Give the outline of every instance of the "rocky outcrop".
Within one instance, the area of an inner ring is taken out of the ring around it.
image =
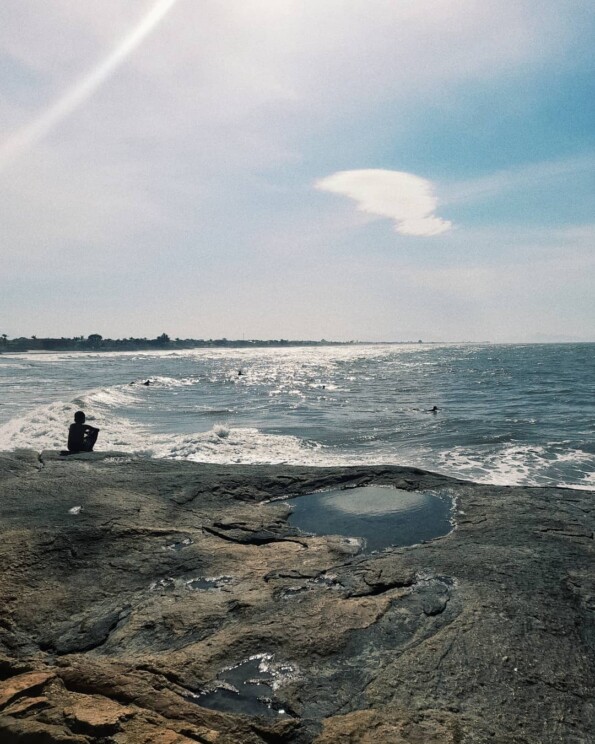
[[[407,467],[312,468],[277,466],[226,466],[132,458],[112,452],[59,458],[56,452],[0,453],[0,743],[150,744],[311,742],[508,743],[591,742],[594,729],[594,493],[565,489],[480,486]],[[447,491],[456,502],[456,528],[447,536],[424,544],[368,555],[342,536],[305,536],[289,524],[287,498],[325,488],[371,484]]]

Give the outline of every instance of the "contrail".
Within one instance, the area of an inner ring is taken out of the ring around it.
[[[107,57],[80,79],[77,83],[37,117],[16,133],[0,146],[0,172],[21,155],[30,149],[41,140],[57,125],[91,97],[100,86],[121,66],[126,59],[158,25],[178,0],[158,0],[140,21],[122,40]]]

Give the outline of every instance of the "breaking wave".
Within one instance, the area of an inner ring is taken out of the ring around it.
[[[592,454],[581,449],[573,448],[562,442],[547,445],[511,444],[480,451],[462,447],[454,447],[440,454],[437,460],[437,468],[444,473],[491,485],[555,485],[589,490],[595,488],[595,475],[593,471],[595,460]]]
[[[239,428],[216,422],[209,431],[189,434],[159,434],[122,416],[121,409],[137,402],[136,395],[127,385],[93,390],[68,402],[56,402],[38,408],[21,417],[13,419],[0,427],[0,450],[32,449],[63,449],[66,445],[68,425],[72,422],[75,411],[81,409],[85,411],[87,422],[101,430],[97,448],[104,450],[115,450],[152,457],[218,463],[273,463],[306,464],[319,459],[316,455],[324,449],[321,445],[293,436],[266,434],[253,427]]]
[[[558,485],[590,489],[595,488],[595,448],[591,409],[593,345],[527,346],[407,345],[268,349],[205,349],[169,352],[78,352],[0,355],[0,449],[64,449],[75,410],[84,409],[89,423],[101,429],[97,448],[164,458],[219,463],[282,463],[306,465],[408,465],[489,484]],[[76,395],[84,384],[93,389]]]

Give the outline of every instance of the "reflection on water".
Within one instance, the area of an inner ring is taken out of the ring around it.
[[[255,716],[276,717],[286,717],[286,711],[275,698],[274,692],[282,683],[288,681],[295,671],[290,665],[272,665],[272,654],[263,654],[256,655],[237,665],[223,670],[218,676],[214,687],[197,695],[192,695],[191,699],[203,707],[225,712]]]
[[[291,524],[305,532],[321,535],[341,535],[351,537],[364,538],[367,552],[377,551],[392,546],[402,547],[445,535],[452,529],[452,499],[445,493],[407,491],[390,487],[368,486],[363,487],[316,493],[291,500],[293,509],[290,518]]]

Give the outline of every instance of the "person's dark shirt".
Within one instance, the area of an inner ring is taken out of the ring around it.
[[[68,450],[72,452],[79,452],[85,450],[85,436],[88,431],[92,431],[95,428],[86,424],[74,422],[70,425],[68,439]]]

